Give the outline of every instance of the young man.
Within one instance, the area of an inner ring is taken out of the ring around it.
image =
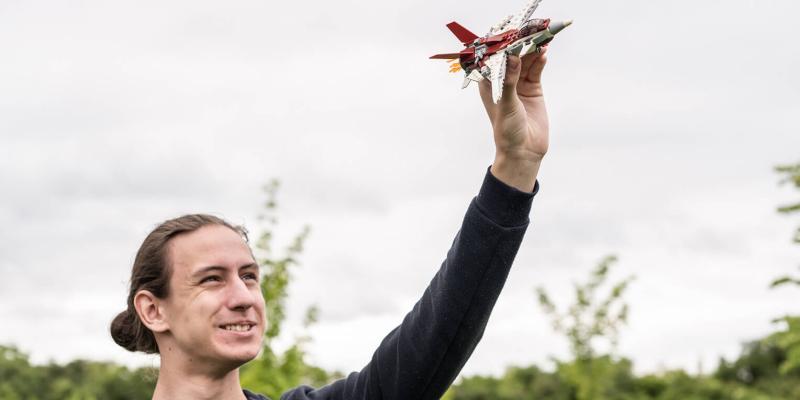
[[[362,399],[423,400],[440,398],[456,377],[480,339],[526,229],[539,167],[548,147],[548,122],[540,80],[546,60],[543,52],[520,58],[509,57],[502,100],[494,105],[488,80],[480,83],[480,94],[493,128],[496,155],[477,197],[473,200],[444,263],[416,305],[399,326],[387,335],[364,368],[317,390],[306,386],[289,390],[280,398],[286,400],[351,400]],[[188,399],[263,400],[267,398],[240,388],[238,368],[258,355],[265,326],[264,301],[259,288],[259,272],[242,229],[208,215],[188,215],[162,223],[144,240],[134,263],[127,309],[112,322],[111,333],[115,341],[128,350],[160,354],[161,366],[153,400]]]

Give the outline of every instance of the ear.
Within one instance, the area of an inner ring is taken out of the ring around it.
[[[162,307],[162,299],[157,298],[153,293],[147,290],[139,290],[134,297],[134,306],[139,318],[146,327],[155,333],[163,333],[169,329],[165,314]]]

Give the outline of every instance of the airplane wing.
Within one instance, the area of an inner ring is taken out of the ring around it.
[[[497,34],[501,33],[510,29],[509,23],[514,16],[513,15],[509,15],[496,24],[491,27],[489,31],[489,36],[497,35]]]
[[[538,6],[541,0],[530,0],[523,10],[519,13],[514,16],[508,23],[509,27],[515,29],[519,29],[532,15]]]
[[[473,70],[468,74],[466,75],[463,81],[462,85],[462,89],[466,88],[469,84],[472,81],[479,82],[483,80],[485,78],[477,71],[479,70]]]
[[[486,64],[490,71],[490,79],[492,91],[492,96],[494,104],[498,103],[502,96],[503,90],[503,82],[506,74],[507,56],[506,52],[502,51],[494,54],[487,59]]]

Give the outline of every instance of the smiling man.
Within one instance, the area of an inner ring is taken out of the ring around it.
[[[481,82],[480,93],[494,132],[495,158],[478,193],[469,206],[462,225],[445,260],[420,299],[398,327],[388,334],[362,370],[318,389],[304,386],[289,390],[281,396],[281,400],[427,400],[440,398],[451,384],[479,342],[525,232],[532,199],[538,188],[535,178],[548,147],[548,122],[540,80],[546,60],[543,52],[520,58],[509,57],[502,99],[495,105],[489,82]],[[257,356],[266,324],[264,301],[260,291],[259,272],[243,229],[216,217],[196,213],[164,222],[146,237],[134,261],[127,307],[111,324],[111,336],[126,350],[160,354],[161,365],[153,400],[182,399],[266,400],[239,387],[239,367]]]

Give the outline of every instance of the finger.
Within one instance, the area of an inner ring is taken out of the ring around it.
[[[530,67],[526,71],[525,80],[535,83],[540,83],[543,70],[546,64],[547,60],[546,51],[547,53],[547,46],[541,48],[540,53],[536,55],[531,62]]]
[[[517,56],[512,55],[508,55],[506,63],[506,71],[503,83],[504,85],[504,91],[509,89],[513,89],[515,88],[520,75],[520,72],[522,68],[522,63],[521,59]]]
[[[488,79],[484,79],[479,82],[478,83],[480,95],[482,101],[491,123],[494,124],[494,117],[497,107],[494,103],[492,99],[491,84]]]
[[[522,57],[522,65],[521,69],[523,76],[526,76],[526,73],[538,55],[538,53],[530,53],[523,56]]]
[[[501,108],[506,108],[510,106],[515,105],[518,100],[516,91],[517,83],[519,79],[522,65],[522,61],[518,56],[509,55],[507,61],[506,68],[506,72],[503,83],[503,94],[499,103],[501,103]]]

